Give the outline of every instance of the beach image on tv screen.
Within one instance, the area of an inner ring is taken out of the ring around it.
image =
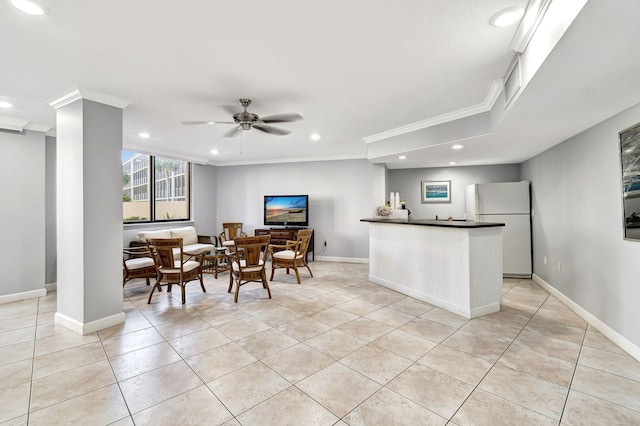
[[[266,218],[267,222],[298,223],[304,223],[306,219],[306,197],[267,197],[266,202]]]

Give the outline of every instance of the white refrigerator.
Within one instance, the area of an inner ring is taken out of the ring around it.
[[[521,182],[514,182],[479,184],[470,185],[466,187],[465,202],[465,216],[467,220],[474,220],[478,222],[494,222],[505,223],[503,234],[503,277],[532,277],[532,259],[530,205],[530,185],[528,181]]]

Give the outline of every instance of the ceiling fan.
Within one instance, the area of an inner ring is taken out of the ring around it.
[[[262,117],[254,113],[248,112],[247,109],[251,103],[251,99],[242,98],[238,100],[244,109],[243,111],[234,113],[231,107],[225,107],[232,115],[234,121],[182,121],[182,125],[202,125],[225,124],[232,124],[236,126],[222,135],[225,137],[233,137],[238,135],[241,131],[255,129],[266,133],[278,135],[286,135],[292,132],[290,130],[276,127],[269,124],[274,123],[295,122],[303,119],[302,115],[295,113],[290,113],[278,114]]]

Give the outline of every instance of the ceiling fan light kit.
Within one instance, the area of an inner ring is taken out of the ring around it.
[[[303,119],[302,115],[295,113],[291,113],[279,114],[263,117],[246,110],[251,104],[251,99],[246,98],[238,99],[244,111],[232,114],[233,121],[182,121],[182,125],[200,125],[223,124],[233,124],[237,126],[222,135],[224,137],[235,137],[242,131],[247,131],[253,128],[266,133],[277,135],[286,135],[292,132],[287,129],[283,129],[269,124],[274,123],[281,123],[298,121]]]

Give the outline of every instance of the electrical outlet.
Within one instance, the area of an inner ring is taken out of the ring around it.
[[[560,272],[561,270],[561,264],[559,261],[557,264],[557,271]]]
[[[545,266],[548,264],[548,260],[546,256],[543,257],[543,262]]]

